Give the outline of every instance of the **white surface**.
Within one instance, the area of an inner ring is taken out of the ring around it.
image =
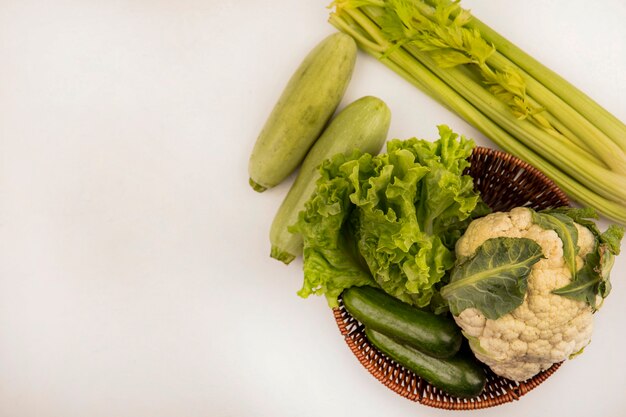
[[[411,403],[386,389],[363,370],[340,337],[324,299],[301,300],[295,294],[301,283],[301,261],[286,267],[268,258],[267,229],[289,183],[258,195],[247,186],[247,159],[257,134],[289,75],[310,47],[333,30],[326,22],[326,1],[191,1],[1,0],[0,9],[0,416],[20,417],[177,416],[443,416],[452,414]],[[604,0],[601,7],[586,1],[464,1],[477,15],[590,94],[620,118],[626,121],[626,7],[621,0]],[[520,401],[499,408],[465,414],[477,416],[626,416],[626,366],[624,322],[626,315],[626,255],[614,266],[614,291],[597,317],[594,340],[583,356],[567,364],[542,386]],[[355,74],[342,105],[364,95],[376,95],[388,102],[393,114],[391,137],[434,137],[436,124],[444,123],[484,144],[490,143],[473,129],[370,58],[360,54]]]

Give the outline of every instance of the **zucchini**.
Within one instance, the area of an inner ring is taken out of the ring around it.
[[[367,286],[361,287],[352,287],[345,290],[342,295],[344,306],[351,315],[367,327],[390,336],[415,348],[431,356],[441,358],[451,357],[457,353],[462,343],[462,336],[461,331],[452,318],[421,310],[399,300],[379,289]]]
[[[299,212],[304,209],[305,204],[314,192],[319,175],[318,168],[323,161],[339,153],[348,153],[356,149],[366,153],[377,154],[385,141],[389,128],[391,117],[390,110],[384,102],[376,97],[367,96],[359,99],[348,105],[333,118],[330,123],[308,153],[301,167],[296,179],[275,215],[270,231],[270,237],[271,249],[270,256],[287,264],[302,253],[302,238],[300,234],[290,232],[287,228],[297,222]]]
[[[313,142],[317,139],[338,105],[347,87],[355,64],[357,49],[355,42],[351,37],[340,32],[329,36],[323,40],[308,54],[290,79],[264,126],[254,146],[249,162],[249,182],[254,190],[261,192],[282,182],[302,161]]]
[[[412,371],[434,386],[452,395],[463,398],[475,397],[481,393],[486,383],[486,374],[477,360],[470,354],[464,351],[450,358],[434,358],[410,346],[401,343],[381,333],[366,327],[365,332],[367,338],[376,348],[406,368]]]

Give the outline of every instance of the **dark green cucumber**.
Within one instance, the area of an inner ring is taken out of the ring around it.
[[[462,335],[459,328],[451,318],[420,310],[393,297],[381,290],[371,287],[365,286],[363,287],[353,287],[345,290],[342,295],[343,302],[348,312],[367,327],[383,333],[407,344],[431,356],[442,358],[450,357],[457,353],[461,345]]]
[[[365,333],[369,341],[380,351],[427,381],[432,385],[454,396],[465,398],[475,397],[481,393],[486,383],[486,374],[477,360],[467,352],[462,352],[450,358],[435,358],[407,345],[401,343],[381,333],[366,327]]]

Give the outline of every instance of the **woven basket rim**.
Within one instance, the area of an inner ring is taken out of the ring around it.
[[[512,163],[520,168],[524,169],[544,184],[561,202],[562,206],[570,205],[570,199],[566,194],[556,183],[537,168],[532,165],[509,153],[503,151],[482,146],[476,146],[471,153],[474,155],[491,155],[497,159]]]
[[[484,364],[484,368],[488,375],[488,384],[495,384],[495,389],[486,394],[484,390],[480,396],[469,399],[461,399],[442,392],[383,354],[370,344],[363,331],[363,326],[346,311],[339,297],[339,307],[333,309],[333,314],[340,332],[351,351],[367,371],[391,390],[410,400],[431,407],[452,410],[472,410],[493,407],[517,400],[541,384],[561,366],[562,362],[556,363],[526,381],[516,382],[497,376]],[[482,160],[495,161],[495,164],[510,164],[512,168],[522,172],[542,187],[541,193],[548,193],[556,206],[569,205],[570,201],[565,193],[550,179],[538,169],[507,152],[486,147],[478,146],[473,149],[470,159],[476,161]],[[515,179],[520,176],[515,172]]]

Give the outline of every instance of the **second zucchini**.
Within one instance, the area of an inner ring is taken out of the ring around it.
[[[287,228],[296,223],[300,211],[304,209],[306,201],[310,198],[315,189],[317,177],[319,178],[318,167],[323,161],[339,153],[348,153],[356,149],[365,153],[378,154],[387,136],[391,119],[391,114],[387,105],[381,100],[372,96],[365,96],[348,105],[333,118],[328,126],[307,154],[296,179],[276,214],[270,230],[271,256],[287,264],[302,253],[302,237],[298,234],[292,234]]]

